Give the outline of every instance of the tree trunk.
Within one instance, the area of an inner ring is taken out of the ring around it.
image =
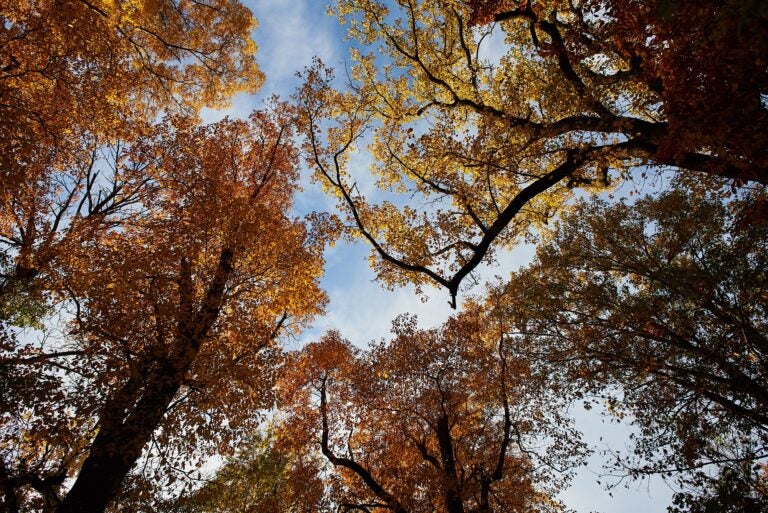
[[[139,458],[181,385],[187,366],[181,367],[169,364],[157,369],[152,380],[143,387],[138,403],[134,406],[121,401],[113,401],[110,410],[105,412],[99,424],[99,431],[91,445],[88,457],[85,461],[72,488],[57,509],[55,513],[102,513],[117,494],[127,474]],[[142,379],[142,376],[131,379],[122,389],[121,399],[132,398],[129,389],[136,388],[134,380]],[[128,415],[123,415],[124,410],[129,410]]]
[[[102,513],[118,493],[128,473],[139,458],[183,382],[186,374],[196,358],[203,340],[218,317],[223,302],[225,286],[233,270],[233,250],[224,247],[221,252],[215,275],[209,286],[204,300],[197,310],[193,305],[194,291],[191,266],[186,258],[182,259],[179,286],[180,301],[177,315],[178,329],[174,346],[162,356],[148,355],[144,364],[138,367],[144,371],[132,376],[107,403],[99,420],[98,431],[85,461],[72,488],[57,509],[55,513]]]

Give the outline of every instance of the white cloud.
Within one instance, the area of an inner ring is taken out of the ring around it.
[[[245,3],[254,13],[259,22],[259,26],[253,36],[259,47],[258,61],[266,77],[266,83],[260,95],[268,96],[274,93],[285,95],[292,92],[295,81],[295,73],[311,63],[313,57],[317,56],[332,64],[338,60],[339,56],[346,53],[341,30],[332,18],[326,15],[326,3],[315,0],[259,0]]]
[[[499,65],[503,56],[504,58],[512,47],[505,41],[506,35],[499,24],[495,24],[492,28],[491,32],[485,36],[480,45],[479,54],[480,59],[495,66]]]
[[[217,110],[204,108],[201,114],[204,122],[210,123],[221,119],[226,116],[242,118],[248,116],[252,110],[260,107],[264,100],[276,94],[287,100],[298,84],[295,74],[310,64],[316,55],[329,64],[337,64],[347,53],[342,30],[332,17],[326,16],[326,3],[315,0],[248,0],[243,3],[251,10],[258,21],[258,28],[251,34],[259,48],[256,57],[261,70],[265,75],[265,83],[255,95],[237,94],[229,108]]]

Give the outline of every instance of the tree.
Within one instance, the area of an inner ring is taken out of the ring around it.
[[[83,354],[69,338],[49,329],[37,348],[28,337],[14,335],[21,328],[44,329],[44,321],[54,323],[53,317],[63,312],[60,301],[66,290],[62,277],[63,268],[75,269],[73,258],[77,245],[97,249],[112,232],[124,229],[125,222],[135,222],[153,202],[153,195],[159,183],[150,169],[156,164],[157,152],[148,145],[150,136],[145,134],[143,142],[109,144],[94,137],[83,137],[78,155],[82,160],[58,167],[52,162],[20,162],[29,170],[35,170],[27,181],[9,187],[0,208],[0,329],[5,337],[0,358],[0,373],[6,398],[1,405],[4,430],[2,456],[2,481],[5,492],[4,504],[12,511],[20,504],[28,504],[26,489],[35,488],[31,504],[39,510],[51,510],[58,502],[60,489],[69,472],[78,466],[93,427],[90,421],[101,398],[80,389],[82,405],[94,401],[81,419],[73,419],[71,411],[62,411],[79,389],[68,384],[81,370]],[[43,148],[47,143],[43,140],[37,143]]]
[[[768,490],[766,490],[764,467],[756,466],[756,470],[751,469],[749,463],[735,466],[726,466],[717,478],[709,480],[705,494],[683,493],[676,494],[673,506],[667,508],[670,513],[757,513],[765,510],[768,505]],[[761,476],[752,476],[757,471],[762,472]]]
[[[144,155],[149,149],[138,144],[131,144],[120,141],[111,144],[91,138],[83,138],[80,154],[81,159],[61,168],[47,166],[39,175],[13,189],[0,209],[0,318],[15,326],[25,326],[45,312],[57,267],[72,245],[87,240],[94,241],[120,226],[132,209],[147,203],[153,192],[153,177],[148,170],[154,155]]]
[[[274,337],[284,330],[295,332],[321,309],[325,297],[318,288],[324,239],[321,231],[308,233],[304,222],[287,217],[298,176],[286,107],[278,105],[272,113],[255,112],[248,121],[227,120],[202,128],[184,117],[163,123],[130,148],[128,162],[142,161],[142,175],[150,179],[143,200],[122,211],[119,226],[94,239],[70,240],[50,277],[61,302],[69,307],[63,338],[39,349],[20,343],[1,363],[22,379],[29,371],[52,382],[36,394],[23,395],[5,424],[3,462],[10,475],[3,484],[39,470],[59,480],[49,487],[45,508],[59,512],[103,512],[128,478],[140,503],[148,501],[147,483],[169,484],[193,462],[189,454],[205,455],[226,450],[229,441],[254,428],[258,421],[257,409],[271,406],[274,369],[279,353]],[[74,478],[74,483],[59,502],[63,479]],[[146,463],[130,477],[129,472],[141,457]],[[11,491],[22,498],[27,489]]]
[[[208,2],[148,2],[120,3],[80,0],[62,2],[53,1],[35,2],[23,1],[5,5],[1,13],[0,96],[2,100],[2,177],[6,186],[16,185],[14,170],[23,169],[30,155],[43,156],[70,132],[77,135],[86,132],[114,135],[133,122],[150,119],[161,108],[196,109],[203,105],[221,104],[238,90],[255,90],[262,79],[254,61],[255,45],[248,35],[255,23],[250,11],[237,1],[219,0]]]
[[[263,433],[258,433],[238,450],[237,454],[231,458],[217,471],[215,476],[192,494],[171,504],[168,511],[187,513],[204,513],[281,512],[309,513],[330,510],[324,507],[325,490],[321,475],[319,458],[295,454],[283,447],[274,428],[269,428]]]
[[[765,189],[715,192],[678,186],[657,196],[610,204],[600,200],[579,203],[537,252],[536,260],[491,293],[518,336],[527,340],[534,359],[547,366],[554,375],[585,393],[604,394],[609,410],[620,416],[630,414],[638,429],[633,454],[617,456],[616,463],[622,471],[635,477],[656,472],[701,487],[710,482],[709,469],[756,463],[768,455],[768,340],[767,223],[757,222],[750,212],[758,198],[764,198]]]
[[[140,192],[143,178],[136,169],[130,177],[115,173],[111,184],[98,179],[100,151],[120,140],[130,143],[150,130],[148,124],[163,111],[192,115],[203,105],[214,106],[225,104],[234,92],[256,90],[263,80],[254,60],[255,46],[249,35],[255,23],[250,11],[235,0],[111,2],[96,0],[6,2],[0,10],[0,216],[0,239],[3,255],[11,261],[0,261],[0,302],[12,293],[24,295],[47,269],[53,248],[63,236],[83,237],[78,228],[89,223],[86,232],[112,217],[114,212]],[[120,150],[102,166],[123,158]],[[75,209],[78,217],[70,226],[67,216]]]
[[[554,1],[531,3],[529,10],[541,12],[548,10],[576,13],[583,19],[586,15],[599,16],[599,30],[564,33],[566,48],[571,60],[590,59],[599,47],[605,59],[621,59],[628,65],[621,72],[625,77],[631,75],[657,94],[661,101],[661,110],[668,123],[668,135],[659,148],[660,154],[683,159],[685,152],[695,152],[706,147],[741,169],[741,178],[765,182],[766,158],[762,149],[766,141],[762,128],[766,126],[768,110],[763,99],[768,90],[765,56],[768,51],[768,37],[764,34],[768,23],[768,10],[761,3],[748,0],[711,1],[692,3],[658,0],[639,2],[632,0],[613,0],[606,2],[594,0],[571,6]],[[478,24],[504,20],[526,9],[515,2],[500,0],[469,0],[474,19]]]
[[[467,314],[452,319],[439,329],[419,330],[413,317],[399,317],[393,324],[394,340],[377,344],[366,351],[357,350],[333,331],[292,357],[280,382],[283,417],[283,437],[307,451],[317,447],[332,465],[328,472],[334,502],[341,511],[447,512],[558,511],[562,506],[555,498],[556,491],[566,483],[569,470],[583,455],[583,447],[559,410],[563,400],[547,392],[545,375],[533,376],[524,361],[515,357],[513,349],[491,321]]]
[[[742,54],[735,50],[730,68],[741,66],[735,86],[739,93],[735,109],[725,100],[709,104],[708,93],[691,93],[674,103],[680,92],[695,88],[694,79],[665,76],[671,52],[639,62],[640,50],[623,43],[622,23],[644,7],[644,2],[466,2],[447,0],[410,0],[396,3],[373,0],[342,0],[335,10],[358,45],[345,88],[334,89],[334,76],[319,63],[305,73],[305,84],[298,95],[311,159],[320,179],[336,194],[352,228],[348,232],[371,243],[377,275],[388,284],[435,283],[448,289],[453,307],[462,281],[485,259],[492,259],[495,247],[509,247],[543,225],[567,203],[574,187],[603,188],[640,166],[692,170],[742,181],[767,182],[764,154],[767,115],[763,100],[766,90],[764,17],[759,10],[745,22],[743,37],[729,32],[733,17],[720,10],[691,19],[699,5],[682,8],[678,16],[686,21],[685,28],[702,22],[702,27],[684,41],[691,42],[720,16],[725,16],[726,41],[737,38],[741,48],[754,43],[755,49]],[[367,144],[373,160],[370,170],[379,189],[404,196],[377,198],[354,171],[352,158],[360,144]],[[659,25],[659,38],[648,51],[671,44],[663,29],[680,25],[676,20]],[[682,101],[699,106],[700,121],[684,122]],[[639,41],[646,36],[643,16],[629,35]],[[724,110],[723,124],[712,129],[714,113]],[[741,105],[750,104],[749,123],[742,123]],[[668,88],[660,92],[657,86],[659,72],[667,79]],[[710,44],[704,43],[694,58],[701,60]],[[689,55],[682,40],[674,55]],[[488,16],[481,8],[488,10],[497,22],[485,26]],[[705,83],[725,84],[721,74]],[[628,6],[614,21],[619,4]]]

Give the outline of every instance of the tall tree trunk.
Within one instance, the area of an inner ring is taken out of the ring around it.
[[[57,509],[57,513],[101,513],[118,493],[125,478],[142,453],[181,385],[186,370],[198,351],[189,352],[189,362],[178,362],[178,366],[171,363],[156,368],[154,379],[150,379],[144,387],[133,382],[146,376],[132,378],[119,393],[120,398],[129,400],[136,396],[130,389],[140,388],[138,402],[134,405],[119,401],[111,401],[110,411],[105,412],[99,423],[99,431],[91,445],[89,453],[72,488]]]
[[[218,316],[223,302],[225,286],[232,272],[233,251],[225,247],[221,252],[216,272],[207,290],[205,298],[199,308],[193,306],[194,291],[191,266],[186,259],[182,259],[179,285],[178,330],[174,346],[163,356],[148,355],[142,372],[132,376],[106,404],[99,421],[98,432],[91,445],[89,453],[72,488],[57,509],[55,513],[102,513],[118,493],[128,473],[139,458],[183,382],[199,351],[201,345]]]
[[[463,502],[460,492],[461,487],[457,475],[456,462],[454,454],[453,443],[451,436],[448,416],[445,414],[438,419],[437,428],[437,435],[441,453],[442,469],[444,476],[444,499],[447,513],[465,513]]]

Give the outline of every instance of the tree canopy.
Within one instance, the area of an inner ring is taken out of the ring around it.
[[[289,125],[279,109],[273,113],[254,113],[248,121],[226,121],[202,127],[181,118],[155,126],[152,135],[130,147],[130,162],[143,161],[142,172],[149,182],[140,201],[133,202],[117,226],[95,238],[69,242],[48,282],[56,298],[68,306],[63,341],[52,340],[41,349],[21,342],[10,346],[2,364],[20,394],[7,422],[4,462],[7,476],[7,501],[11,502],[29,483],[28,476],[51,476],[51,486],[45,489],[44,500],[55,500],[65,478],[76,478],[61,502],[45,505],[58,511],[101,511],[116,496],[134,463],[144,454],[147,484],[157,470],[164,480],[175,479],[172,471],[190,464],[190,451],[202,456],[225,447],[226,441],[258,425],[258,409],[271,406],[274,370],[279,354],[273,341],[280,330],[295,331],[320,310],[325,299],[317,284],[322,268],[323,238],[308,233],[304,223],[287,216],[297,176]]]
[[[0,263],[0,304],[17,302],[9,293],[28,295],[34,278],[45,271],[61,238],[89,237],[101,224],[112,222],[117,211],[135,201],[147,179],[139,162],[132,168],[119,161],[126,159],[124,147],[151,131],[151,122],[164,112],[193,116],[202,106],[222,106],[237,91],[256,91],[263,79],[254,59],[256,49],[249,32],[256,24],[250,11],[237,1],[155,1],[122,2],[75,0],[71,1],[13,2],[0,8],[0,48],[0,241],[3,245]],[[104,146],[114,148],[102,166],[113,167],[111,174],[99,169]]]
[[[747,2],[732,2],[707,14],[695,6],[677,8],[667,2],[672,18],[669,22],[651,6],[636,2],[465,2],[449,0],[412,0],[394,3],[377,0],[342,0],[334,11],[348,27],[349,36],[358,43],[345,86],[336,89],[331,72],[319,63],[305,72],[305,83],[298,96],[311,158],[321,180],[336,193],[351,225],[350,233],[368,240],[372,247],[377,274],[387,284],[435,283],[448,289],[453,306],[462,281],[498,248],[509,248],[543,225],[567,204],[575,187],[605,188],[641,166],[695,171],[745,181],[767,182],[764,158],[766,119],[765,23],[765,12]],[[356,187],[361,173],[350,165],[350,157],[363,144],[374,158],[369,170],[382,190],[404,194],[407,200],[380,199]],[[709,26],[716,26],[715,41],[688,49]],[[723,89],[730,68],[739,68],[733,79],[734,103]],[[713,64],[706,58],[718,44],[732,49]],[[749,123],[742,123],[743,108],[750,112]],[[646,41],[645,29],[649,23],[653,30]],[[694,89],[693,81],[700,81],[705,87]],[[689,103],[696,114],[687,118]],[[676,17],[687,20],[681,29]]]
[[[136,129],[138,123],[151,121],[158,111],[167,109],[193,111],[204,105],[222,105],[234,92],[257,89],[263,80],[254,60],[255,46],[249,34],[255,23],[250,11],[236,0],[115,2],[96,0],[22,1],[5,4],[0,11],[0,125],[2,194],[7,197],[19,184],[33,182],[46,167],[62,161],[67,162],[78,149],[78,138],[86,134],[114,137]]]
[[[240,513],[246,511],[258,512],[262,511],[308,513],[332,510],[332,505],[327,500],[319,456],[293,451],[282,441],[276,427],[270,426],[252,436],[216,473],[214,477],[190,495],[169,503],[167,511],[189,513]]]
[[[514,2],[503,0],[469,0],[475,23],[499,22],[528,12],[562,27],[565,57],[580,63],[587,61],[603,73],[611,74],[614,82],[631,78],[656,94],[661,103],[657,108],[667,122],[667,133],[659,148],[662,157],[685,160],[685,152],[700,152],[706,148],[735,167],[732,176],[765,183],[766,163],[764,151],[766,112],[764,97],[768,90],[765,56],[768,46],[765,30],[768,23],[768,10],[758,2],[747,0],[708,1],[693,3],[658,0],[640,2],[619,0],[605,2],[590,0],[578,4],[563,2]],[[725,162],[709,171],[726,175]],[[575,25],[563,19],[576,15],[582,22]]]
[[[491,293],[518,337],[526,339],[535,361],[544,361],[553,379],[571,383],[583,393],[602,394],[616,415],[629,415],[640,429],[632,454],[619,456],[615,465],[631,476],[653,473],[675,475],[698,486],[709,481],[709,467],[724,467],[733,479],[735,470],[747,466],[748,488],[765,488],[765,468],[750,472],[749,467],[765,459],[768,439],[766,380],[766,359],[768,355],[766,277],[768,251],[765,222],[752,222],[750,211],[756,200],[754,189],[737,194],[676,188],[632,202],[583,201],[563,219],[549,240],[540,246],[533,264],[518,271]]]
[[[283,418],[281,429],[289,443],[311,453],[319,443],[321,452],[332,465],[328,479],[333,485],[334,501],[342,511],[450,512],[559,511],[562,507],[554,495],[565,485],[570,470],[582,457],[585,449],[560,408],[563,399],[550,391],[545,375],[533,375],[526,361],[518,358],[504,335],[502,319],[481,318],[478,313],[455,317],[439,329],[419,330],[413,317],[401,317],[393,322],[394,339],[361,352],[334,332],[291,357],[279,385]]]
[[[256,91],[264,80],[249,33],[257,24],[248,7],[235,0],[24,0],[0,7],[0,510],[15,513],[189,512],[416,513],[566,512],[561,493],[591,452],[575,426],[574,407],[592,408],[633,429],[626,449],[613,451],[605,469],[624,479],[660,475],[676,487],[671,513],[751,513],[768,508],[768,158],[768,9],[754,0],[683,2],[667,0],[336,0],[329,10],[347,29],[352,60],[342,75],[317,59],[299,74],[297,91],[290,103],[273,98],[248,116],[202,124],[201,108],[226,106],[235,93]],[[369,243],[373,268],[385,286],[438,284],[460,311],[440,326],[422,327],[413,311],[396,317],[390,339],[349,341],[336,329],[305,345],[297,337],[323,311],[328,299],[320,287],[325,249],[340,235]],[[523,242],[535,245],[533,260],[459,304],[458,297],[479,266]],[[339,212],[298,216],[303,161],[337,203]],[[634,197],[646,177],[656,189]],[[284,351],[286,336],[300,343]]]

